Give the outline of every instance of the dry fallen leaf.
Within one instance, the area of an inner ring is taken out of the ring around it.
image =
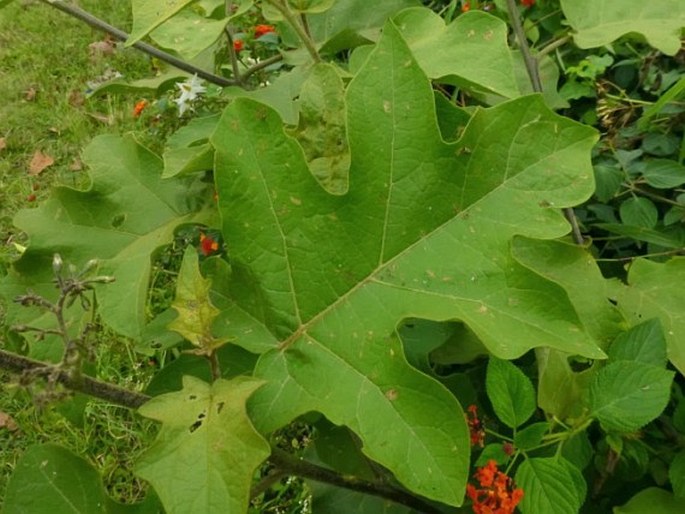
[[[33,87],[31,87],[24,91],[24,99],[27,101],[34,101],[37,94],[37,90]]]
[[[54,158],[47,154],[45,154],[39,150],[34,153],[34,154],[29,164],[29,168],[28,173],[33,176],[39,175],[42,171],[53,164],[54,164]]]
[[[70,92],[68,99],[69,104],[74,107],[82,107],[85,102],[85,97],[81,91],[75,89]]]
[[[0,151],[4,150],[5,149],[7,145],[6,143],[6,139],[3,137],[1,138],[0,139]]]
[[[95,59],[99,56],[104,56],[113,55],[116,49],[114,41],[107,36],[104,40],[100,41],[94,42],[88,45],[90,57],[91,59]]]
[[[80,171],[83,169],[83,165],[82,161],[78,158],[75,158],[71,163],[69,166],[69,170],[72,171]]]
[[[0,411],[0,428],[6,428],[8,431],[13,432],[19,428],[15,420],[8,414],[4,412]]]

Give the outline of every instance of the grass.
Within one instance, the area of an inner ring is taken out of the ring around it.
[[[9,263],[18,256],[27,237],[11,224],[13,216],[20,209],[31,208],[48,196],[50,187],[58,183],[73,186],[87,186],[88,177],[79,157],[82,149],[96,134],[127,132],[139,128],[132,112],[137,97],[130,95],[86,97],[90,84],[115,70],[132,79],[152,76],[152,66],[149,58],[136,50],[118,47],[109,55],[91,51],[89,44],[104,40],[104,35],[42,2],[28,0],[16,0],[0,11],[0,137],[4,143],[0,145],[0,278],[6,273]],[[48,442],[60,444],[83,456],[98,468],[111,497],[121,501],[132,502],[144,496],[145,486],[131,474],[132,462],[144,446],[148,446],[154,433],[153,425],[128,410],[96,401],[78,402],[80,408],[66,412],[63,404],[53,403],[43,409],[35,408],[33,394],[40,391],[38,384],[27,390],[14,385],[10,376],[0,373],[0,413],[10,414],[17,430],[0,428],[0,505],[9,478],[20,456],[30,445]],[[129,342],[105,332],[99,332],[94,366],[99,378],[133,388],[140,388],[154,371],[144,364],[145,359],[132,353]],[[125,31],[130,27],[130,3],[119,0],[80,0],[79,6]],[[37,150],[52,157],[55,163],[36,175],[31,175],[29,163]],[[3,333],[3,310],[0,304],[0,337]]]

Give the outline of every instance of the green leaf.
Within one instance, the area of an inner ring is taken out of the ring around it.
[[[510,362],[490,356],[486,377],[486,390],[496,415],[503,423],[514,429],[527,421],[533,414],[536,408],[535,391],[530,379],[518,368]]]
[[[510,457],[504,450],[504,445],[500,443],[493,443],[485,446],[478,457],[478,458],[474,464],[475,467],[481,467],[486,465],[489,460],[495,460],[499,466],[503,466],[509,461]]]
[[[653,187],[661,189],[670,189],[685,184],[685,167],[674,160],[666,159],[653,159],[646,162],[642,173],[647,183]]]
[[[543,437],[550,429],[550,424],[546,422],[539,422],[528,426],[519,431],[515,434],[514,441],[515,447],[525,451],[533,449],[540,445]]]
[[[160,46],[174,51],[187,60],[193,59],[203,51],[211,46],[222,36],[224,29],[229,21],[227,18],[218,20],[204,17],[196,12],[191,8],[185,8],[180,11],[150,32],[150,37]]]
[[[139,507],[145,504],[123,505],[116,503],[107,496],[100,476],[95,468],[85,460],[63,447],[52,444],[30,446],[18,461],[5,491],[3,514],[59,514],[63,513],[76,514],[134,514],[143,512]]]
[[[89,166],[92,184],[88,190],[81,191],[62,186],[54,189],[50,198],[35,209],[19,211],[14,220],[16,225],[30,236],[30,246],[0,286],[0,293],[10,298],[31,289],[50,298],[56,296],[51,271],[52,254],[58,251],[65,261],[80,266],[94,258],[99,260],[98,274],[114,276],[117,281],[97,288],[99,312],[104,322],[121,334],[134,338],[139,338],[146,321],[145,308],[150,277],[151,257],[155,250],[173,240],[175,228],[182,223],[201,222],[207,219],[207,212],[196,212],[204,201],[211,202],[211,193],[206,185],[194,179],[164,181],[160,179],[162,164],[158,157],[137,143],[133,138],[105,135],[94,138],[84,151],[83,162]],[[25,316],[36,314],[21,312],[16,320],[26,320]]]
[[[659,319],[655,318],[644,322],[634,327],[630,330],[619,335],[609,347],[608,354],[610,361],[628,360],[646,363],[665,368],[667,361],[667,356],[666,343]]]
[[[244,512],[247,508],[253,472],[270,453],[269,445],[253,427],[245,411],[245,401],[264,382],[246,377],[238,377],[229,381],[220,379],[210,385],[193,377],[187,376],[183,380],[184,390],[155,397],[139,409],[141,415],[163,422],[155,443],[143,454],[136,467],[136,473],[151,483],[169,514],[196,512]]]
[[[624,224],[636,227],[651,229],[656,226],[658,219],[658,211],[655,205],[650,199],[642,197],[632,197],[622,203],[619,210],[621,220]]]
[[[643,241],[667,248],[675,248],[679,249],[685,247],[685,231],[681,226],[652,229],[638,226],[634,226],[615,223],[596,223],[595,227],[639,241]],[[654,212],[647,212],[652,221]],[[645,221],[651,222],[649,218]]]
[[[167,139],[163,153],[164,167],[162,178],[169,178],[182,173],[208,170],[213,168],[214,153],[213,148],[208,142],[209,138],[215,129],[219,119],[218,115],[192,118],[189,123],[178,130]]]
[[[613,514],[681,514],[683,509],[683,503],[682,499],[676,498],[671,492],[655,487],[651,487],[643,490],[634,495],[627,503],[619,507],[614,507]]]
[[[680,48],[681,31],[685,23],[685,5],[679,0],[662,0],[647,2],[640,0],[561,0],[561,6],[565,16],[575,32],[574,41],[581,48],[590,48],[604,46],[629,33],[640,33],[646,38],[647,42],[665,54],[675,55]]]
[[[685,450],[681,450],[674,458],[671,463],[669,469],[669,479],[672,485],[674,496],[681,499],[685,497]]]
[[[514,98],[519,96],[519,89],[515,77],[514,62],[507,43],[507,24],[501,20],[481,11],[472,11],[458,18],[447,26],[442,18],[425,6],[402,11],[393,20],[407,42],[416,60],[428,77],[469,89],[484,92],[494,93],[506,98]],[[479,59],[473,59],[473,55],[478,55]]]
[[[601,202],[607,202],[616,196],[620,189],[624,179],[624,173],[618,168],[613,166],[599,165],[594,166],[595,178],[597,186],[595,193],[596,198]]]
[[[577,433],[569,439],[564,442],[561,453],[564,458],[582,471],[589,465],[592,460],[594,453],[594,449],[586,431],[582,431]]]
[[[308,482],[308,487],[312,492],[311,512],[319,512],[329,514],[415,514],[416,510],[377,496],[373,496],[318,482]]]
[[[660,319],[663,332],[666,338],[668,358],[681,373],[685,373],[685,290],[682,286],[685,280],[685,258],[675,258],[665,263],[658,263],[643,259],[635,260],[629,269],[627,285],[616,283],[613,296],[619,307],[632,323],[639,323],[645,319],[656,317]]]
[[[579,470],[563,458],[528,458],[520,465],[515,476],[516,486],[524,490],[524,496],[518,507],[523,514],[577,514],[584,501],[586,493],[586,487],[585,480]]]
[[[301,145],[311,172],[325,190],[332,194],[344,194],[347,190],[350,159],[345,123],[344,85],[334,65],[322,63],[314,66],[307,80],[303,83],[298,102],[300,114],[298,128],[291,133]]]
[[[178,317],[169,325],[169,329],[174,330],[199,349],[208,354],[225,343],[228,339],[217,339],[212,333],[212,325],[214,320],[220,312],[211,302],[209,293],[211,286],[211,281],[202,277],[199,270],[199,260],[197,250],[192,247],[188,247],[184,254],[176,285],[176,294],[172,307],[178,312]]]
[[[593,189],[589,153],[595,139],[594,131],[551,113],[537,95],[476,112],[458,143],[444,143],[437,126],[433,90],[395,28],[388,23],[381,40],[346,91],[347,123],[351,158],[349,191],[343,196],[329,195],[311,175],[299,143],[286,135],[275,111],[248,99],[237,99],[227,108],[211,141],[216,148],[216,181],[224,237],[231,251],[232,272],[226,288],[234,303],[278,339],[278,348],[262,354],[254,374],[270,380],[250,401],[251,415],[262,432],[270,432],[309,410],[322,412],[332,423],[349,427],[361,438],[365,454],[391,470],[402,484],[421,495],[455,505],[462,502],[469,464],[468,431],[458,403],[439,383],[407,365],[395,329],[402,319],[462,320],[495,356],[514,359],[535,346],[551,345],[590,357],[605,356],[583,329],[564,291],[514,262],[508,244],[514,233],[554,239],[570,230],[558,208],[588,199]]]
[[[638,121],[638,127],[642,130],[646,130],[649,126],[649,121],[663,110],[665,106],[680,97],[685,91],[685,77],[682,77],[663,94],[660,97],[655,103],[644,109],[643,114]]]
[[[145,36],[165,21],[173,16],[186,6],[194,2],[196,0],[131,0],[133,20],[133,24],[131,32],[126,42],[126,46],[130,46]]]
[[[634,432],[660,415],[668,403],[674,373],[646,363],[629,361],[617,361],[609,364],[597,373],[590,388],[590,399],[591,415],[597,418],[606,431]]]

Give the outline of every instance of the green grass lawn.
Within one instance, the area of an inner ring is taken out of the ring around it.
[[[136,50],[115,45],[112,53],[99,52],[88,45],[103,41],[105,35],[42,2],[26,0],[16,0],[0,11],[0,192],[0,277],[6,273],[8,265],[26,242],[25,236],[11,224],[13,216],[19,209],[32,208],[49,195],[50,187],[58,183],[74,186],[88,186],[87,172],[78,158],[82,149],[97,134],[126,132],[139,128],[132,113],[137,97],[124,95],[87,98],[87,92],[93,82],[117,72],[131,79],[153,76],[150,58]],[[58,403],[37,410],[31,395],[40,390],[38,384],[28,391],[15,385],[16,379],[0,372],[0,413],[9,414],[16,426],[0,428],[0,505],[9,476],[25,448],[35,443],[54,442],[70,448],[97,465],[112,496],[123,501],[133,501],[142,497],[144,486],[131,475],[131,461],[154,431],[152,425],[132,412],[100,402],[82,402],[82,411],[64,412]],[[99,333],[95,369],[100,378],[120,383],[126,377],[125,387],[139,388],[151,374],[144,359],[131,351],[127,342],[111,334]],[[130,25],[130,3],[119,0],[80,0],[79,6],[125,31]],[[37,151],[49,156],[55,162],[37,174],[31,174],[31,161]],[[0,337],[4,334],[3,309],[0,304]]]

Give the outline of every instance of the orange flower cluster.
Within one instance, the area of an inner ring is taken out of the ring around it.
[[[141,114],[148,104],[147,100],[143,99],[136,103],[133,110],[133,117],[138,118]]]
[[[210,236],[200,233],[200,250],[204,256],[208,256],[219,250],[219,243]]]
[[[472,508],[475,514],[512,514],[516,507],[523,497],[524,493],[522,489],[515,487],[512,479],[504,473],[500,472],[494,460],[489,460],[486,466],[477,469],[474,477],[478,482],[481,488],[477,488],[469,483],[467,486],[467,495],[473,502]]]
[[[470,2],[466,1],[467,2],[464,2],[461,8],[461,12],[466,12],[470,10],[471,6],[470,7]]]
[[[528,8],[532,7],[535,3],[535,0],[521,0],[520,2],[524,7]]]
[[[477,409],[477,405],[470,405],[467,409],[466,419],[470,433],[470,440],[471,446],[477,445],[482,448],[484,446],[485,432],[482,423],[478,417]]]
[[[259,24],[255,26],[254,31],[255,38],[258,38],[268,33],[275,32],[275,27],[271,25],[263,24]]]
[[[236,53],[238,53],[243,50],[244,46],[243,40],[237,39],[233,41],[233,48]]]

